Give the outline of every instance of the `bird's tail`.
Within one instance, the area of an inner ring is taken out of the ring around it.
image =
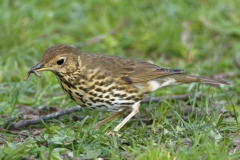
[[[217,79],[211,78],[201,77],[188,75],[180,74],[176,74],[171,76],[174,76],[171,78],[174,78],[177,82],[178,83],[191,83],[196,82],[205,84],[210,85],[217,87],[220,87],[218,86],[222,84],[227,85],[229,85],[229,83],[224,80]]]

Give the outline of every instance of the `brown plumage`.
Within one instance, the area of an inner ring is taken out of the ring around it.
[[[49,48],[45,51],[40,62],[29,71],[25,81],[32,72],[39,76],[37,71],[48,70],[53,72],[57,77],[64,92],[79,105],[86,108],[96,110],[117,112],[116,114],[99,123],[94,127],[95,129],[116,117],[124,113],[128,108],[132,108],[132,112],[113,130],[118,131],[127,121],[139,111],[140,101],[150,93],[160,88],[173,85],[196,82],[211,84],[229,84],[225,81],[217,79],[205,78],[194,76],[190,76],[183,74],[184,70],[170,69],[162,68],[156,65],[146,62],[137,61],[123,58],[98,54],[85,53],[66,45],[57,45]]]

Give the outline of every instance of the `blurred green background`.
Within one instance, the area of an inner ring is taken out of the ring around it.
[[[134,59],[148,61],[167,68],[186,69],[188,74],[213,77],[217,75],[233,84],[222,91],[207,87],[199,87],[204,91],[209,91],[216,102],[226,102],[226,107],[235,106],[237,110],[234,114],[233,127],[232,131],[236,136],[239,131],[237,123],[240,90],[236,87],[240,84],[239,78],[240,48],[239,42],[240,32],[240,1],[222,0],[201,0],[197,1],[189,0],[180,1],[176,0],[80,0],[67,1],[61,0],[53,1],[39,0],[0,0],[0,103],[0,113],[2,117],[0,122],[2,126],[10,119],[14,121],[20,120],[18,105],[38,108],[54,106],[59,108],[75,106],[62,92],[56,79],[52,73],[46,72],[41,72],[42,78],[40,79],[32,75],[27,82],[22,81],[28,70],[39,61],[43,52],[49,47],[56,44],[66,44],[76,47],[85,52],[100,53]],[[123,156],[112,156],[122,152],[137,152],[131,157],[149,156],[141,150],[147,151],[137,145],[129,149],[117,149],[112,152],[102,151],[96,156],[112,158],[129,159]],[[158,96],[191,93],[195,93],[199,86],[195,85],[167,88],[152,94]],[[166,149],[156,152],[156,157],[171,155],[170,159],[176,157],[184,159],[190,155]],[[1,133],[5,143],[1,145],[1,149],[9,149],[9,143],[16,143],[16,148],[22,144],[18,140],[14,141],[11,134]],[[193,148],[191,153],[199,156],[205,154],[216,158],[212,152],[207,153],[203,152],[209,149],[206,144],[206,148]],[[222,152],[224,159],[230,155],[230,151],[232,138],[222,146],[229,146],[223,151],[218,149],[215,153]],[[92,115],[92,123],[95,115],[103,116],[100,112],[84,111],[83,116]],[[83,150],[67,147],[78,157]],[[236,137],[228,134],[229,128],[222,131],[222,137]],[[37,140],[38,147],[46,146],[45,150],[50,148],[34,138],[34,147]],[[27,155],[21,151],[15,154],[17,158]],[[30,155],[39,155],[39,151],[33,150]],[[139,144],[134,139],[132,143]],[[52,148],[46,153],[52,152]],[[73,142],[72,146],[78,145]],[[93,150],[89,148],[84,150]]]

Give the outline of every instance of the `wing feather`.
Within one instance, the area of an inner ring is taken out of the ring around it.
[[[163,68],[151,63],[147,62],[138,61],[117,57],[98,54],[92,54],[89,56],[87,56],[91,54],[87,54],[88,55],[81,56],[85,58],[81,61],[86,64],[86,66],[83,64],[84,67],[90,69],[88,70],[93,70],[97,68],[102,71],[104,70],[109,73],[111,73],[109,75],[114,77],[118,84],[119,83],[126,84],[137,83],[147,81],[166,76],[176,74],[180,74],[184,72],[184,70],[172,69]]]
[[[180,74],[184,72],[184,70],[162,68],[156,65],[146,62],[133,61],[135,62],[134,65],[128,66],[124,66],[124,68],[119,68],[119,72],[114,74],[118,74],[120,83],[129,83],[127,84],[133,83],[137,83],[151,80],[162,77],[174,74]]]

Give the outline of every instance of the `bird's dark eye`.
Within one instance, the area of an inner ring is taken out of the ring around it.
[[[62,65],[64,63],[65,59],[64,58],[60,58],[57,62],[58,65]]]

